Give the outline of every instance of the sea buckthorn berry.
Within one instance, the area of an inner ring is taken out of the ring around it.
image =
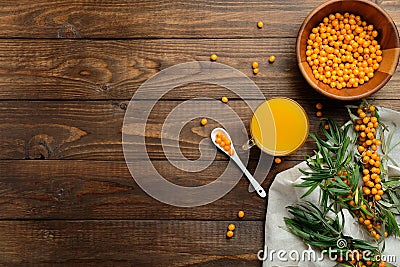
[[[229,224],[228,227],[229,232],[230,231],[234,231],[235,229],[235,225],[233,224]]]
[[[321,111],[317,111],[316,114],[317,117],[322,117],[322,112]]]
[[[216,54],[212,54],[210,57],[210,58],[212,61],[216,61],[217,59],[218,58]]]
[[[282,162],[281,158],[277,157],[274,159],[274,161],[276,164],[280,164]]]
[[[254,68],[253,71],[254,74],[258,74],[259,73],[259,69],[258,68]]]
[[[202,118],[201,121],[200,120],[201,125],[205,126],[207,123],[208,122],[206,118]]]
[[[223,103],[227,103],[228,102],[228,98],[224,96],[221,98],[221,100]]]
[[[323,109],[323,105],[321,103],[317,103],[316,105],[316,109],[321,110]]]
[[[258,68],[259,64],[258,66],[258,61],[257,63],[256,61],[252,63],[252,68],[254,69]]]
[[[229,231],[226,232],[226,237],[228,238],[232,238],[234,236],[234,232],[229,230]]]
[[[276,57],[272,55],[272,56],[269,57],[269,62],[271,63],[275,62],[276,58]],[[318,65],[317,63],[316,65]],[[319,61],[318,62],[319,64]]]
[[[375,187],[371,189],[371,194],[375,195],[379,192],[378,191]]]
[[[261,27],[262,29],[264,25],[262,21],[258,21],[260,22],[257,22],[257,27],[261,29]]]
[[[237,215],[238,215],[238,218],[243,218],[245,215],[244,211],[239,211]]]

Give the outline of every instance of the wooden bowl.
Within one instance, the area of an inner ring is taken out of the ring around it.
[[[297,61],[302,74],[310,85],[317,91],[331,98],[342,100],[356,100],[370,95],[376,92],[380,89],[389,81],[396,69],[398,63],[400,51],[399,34],[393,21],[383,9],[371,1],[359,0],[331,0],[322,4],[313,10],[305,19],[299,31],[296,46]],[[328,85],[323,83],[315,78],[311,68],[306,60],[307,39],[313,27],[316,27],[328,15],[337,12],[344,14],[346,12],[361,16],[362,19],[373,25],[379,34],[376,39],[381,46],[383,54],[380,66],[374,73],[374,77],[367,82],[356,88],[346,88],[340,89],[332,88]]]

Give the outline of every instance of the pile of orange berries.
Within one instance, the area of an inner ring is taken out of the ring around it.
[[[306,59],[313,72],[315,78],[333,88],[339,89],[357,87],[365,83],[374,76],[374,71],[378,69],[382,60],[382,51],[380,46],[375,38],[378,36],[378,31],[374,29],[374,25],[370,25],[359,16],[347,13],[336,13],[324,18],[322,22],[317,27],[313,28],[307,41]]]
[[[232,142],[231,141],[226,135],[219,131],[218,131],[216,135],[216,137],[215,142],[231,156],[234,154],[234,151],[231,146],[232,146]]]

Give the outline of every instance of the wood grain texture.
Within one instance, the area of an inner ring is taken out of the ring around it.
[[[160,71],[180,63],[208,60],[212,53],[217,53],[219,57],[217,62],[225,64],[242,72],[255,82],[266,97],[285,96],[294,98],[313,99],[321,97],[307,83],[298,69],[295,53],[295,38],[257,38],[259,39],[185,40],[180,39],[99,41],[91,40],[0,40],[0,99],[80,99],[84,100],[111,99],[128,100],[145,81]],[[197,83],[192,85],[174,88],[163,99],[188,99],[207,96],[219,98],[223,95],[233,98],[239,97],[223,87]],[[379,92],[372,97],[379,99],[396,99],[396,93],[400,88],[400,70],[396,71],[387,85]],[[260,73],[253,76],[251,65],[252,61],[259,61]],[[276,56],[276,63],[270,64],[266,61],[271,54]]]
[[[270,37],[295,36],[300,25],[308,13],[315,7],[323,2],[319,0],[304,1],[300,4],[291,4],[284,0],[272,1],[253,0],[249,1],[238,0],[230,1],[225,0],[213,1],[206,0],[194,1],[161,1],[156,4],[152,1],[115,1],[111,0],[99,1],[70,1],[64,4],[54,0],[50,1],[42,0],[33,2],[28,0],[18,1],[17,5],[15,1],[2,0],[0,4],[0,35],[4,38],[201,38],[242,37]],[[400,17],[398,1],[383,0],[381,4],[393,17]],[[266,29],[262,30],[257,29],[256,24],[259,20],[264,21]]]
[[[263,223],[259,221],[246,221],[236,222],[235,238],[225,239],[226,227],[231,221],[204,222],[200,221],[182,221],[142,220],[138,221],[118,220],[103,220],[101,221],[0,221],[0,241],[2,248],[0,255],[0,265],[5,266],[126,266],[260,266],[261,262],[257,258],[257,252],[263,248]]]
[[[0,0],[0,245],[0,266],[262,266],[255,254],[263,247],[266,201],[248,192],[248,182],[243,176],[231,192],[215,202],[197,208],[178,208],[161,203],[147,195],[133,180],[124,160],[122,151],[121,130],[128,102],[141,84],[158,72],[179,63],[207,60],[212,53],[218,53],[218,62],[240,70],[257,84],[266,97],[284,96],[293,98],[302,104],[310,117],[312,131],[317,131],[319,120],[315,115],[315,103],[324,103],[324,116],[335,118],[342,122],[347,118],[343,103],[329,100],[313,91],[300,74],[295,57],[295,44],[297,32],[304,18],[321,0],[309,0],[300,2],[281,0],[202,0],[178,1],[76,0],[65,2],[53,0],[21,1]],[[164,96],[154,109],[149,119],[145,135],[150,158],[158,172],[169,181],[185,186],[199,186],[213,181],[228,164],[227,159],[219,153],[211,165],[199,174],[180,171],[167,161],[160,143],[160,130],[167,114],[185,100],[201,97],[219,99],[226,94],[230,99],[229,104],[247,126],[252,112],[238,96],[224,88],[206,84],[194,84],[176,88]],[[206,127],[200,127],[197,119],[186,124],[180,135],[180,149],[189,160],[200,157],[199,144],[217,124],[211,119]],[[385,88],[373,96],[378,104],[400,110],[399,93],[400,77],[398,69]],[[262,186],[268,190],[276,174],[295,165],[315,147],[309,139],[303,148],[272,168]],[[400,23],[400,1],[378,0],[379,4],[393,17],[396,24]],[[248,167],[254,173],[260,151],[254,147]],[[230,240],[225,238],[227,224],[236,223],[235,237]],[[260,62],[260,74],[253,76],[251,66],[252,61]],[[277,57],[275,64],[268,64],[267,59],[271,54]],[[241,221],[236,216],[238,209],[247,213]],[[264,29],[257,29],[256,24],[260,20],[265,23]],[[238,121],[227,119],[226,125],[237,125]]]
[[[129,172],[125,162],[100,161],[58,160],[35,161],[31,160],[0,160],[0,206],[1,212],[0,219],[166,219],[193,220],[235,220],[238,210],[244,210],[246,214],[244,220],[264,220],[266,200],[261,199],[254,193],[248,193],[249,182],[243,176],[233,189],[224,197],[210,204],[194,208],[183,208],[171,206],[160,202],[147,195],[136,183]],[[218,178],[227,167],[227,162],[216,161],[200,173],[194,173],[178,170],[166,161],[153,161],[153,165],[164,178],[173,183],[183,186],[200,186],[211,182]],[[297,164],[297,161],[284,160],[281,164],[274,164],[263,184],[264,188],[268,189],[276,174]],[[249,170],[253,173],[257,163],[253,161],[248,164]],[[235,168],[230,173],[241,177],[240,171]]]
[[[122,126],[127,102],[123,101],[18,101],[2,101],[0,105],[0,159],[75,159],[98,160],[124,160],[122,149]],[[166,159],[161,143],[161,133],[166,116],[182,101],[160,101],[155,106],[147,121],[145,135],[147,153],[151,159]],[[212,129],[220,124],[211,120],[206,127],[202,127],[198,119],[189,121],[183,128],[179,136],[179,140],[168,135],[164,139],[166,148],[175,147],[174,141],[179,141],[180,150],[186,158],[194,160],[200,158],[199,144],[202,139],[208,139]],[[325,106],[324,116],[331,117],[342,123],[348,118],[346,108],[337,102],[327,101]],[[251,109],[242,101],[229,101],[229,107],[237,113],[247,130],[252,114]],[[298,101],[304,107],[310,118],[310,132],[318,132],[320,119],[315,116],[315,105],[318,101]],[[287,159],[303,160],[305,155],[311,153],[316,146],[311,142],[307,142],[297,151]],[[139,152],[140,142],[133,143],[127,151],[132,159],[143,160],[143,153]],[[239,122],[234,119],[226,119],[221,122],[225,128],[241,129]],[[215,149],[210,143],[202,150],[206,156],[206,160],[212,160]],[[381,100],[378,104],[400,110],[400,102],[388,101]],[[260,151],[256,148],[252,148],[250,158],[258,159]],[[216,160],[226,160],[225,154],[217,153]],[[209,109],[214,112],[222,112],[223,108],[213,107]],[[143,136],[141,132],[137,132],[133,129],[132,136]],[[147,106],[147,101],[142,101],[137,104]],[[179,121],[171,121],[171,125],[178,125]],[[140,112],[131,116],[143,116]],[[178,159],[172,154],[171,159]],[[235,145],[240,148],[242,143]]]

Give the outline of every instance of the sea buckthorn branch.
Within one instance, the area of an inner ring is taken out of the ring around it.
[[[352,125],[348,125],[342,129],[338,127],[337,123],[329,118],[328,122],[329,130],[326,130],[321,124],[321,130],[329,141],[325,141],[313,134],[309,134],[315,141],[318,149],[313,157],[308,157],[306,162],[310,170],[299,170],[304,175],[302,183],[296,185],[296,187],[305,187],[310,189],[301,197],[305,197],[319,187],[321,191],[321,204],[325,211],[329,205],[329,200],[333,200],[342,206],[347,198],[354,193],[357,187],[359,178],[354,170],[354,165],[350,162],[353,158],[353,154],[349,147],[351,141],[347,133]],[[340,208],[335,205],[338,210]]]
[[[387,222],[388,226],[387,229],[388,235],[400,236],[400,231],[399,226],[396,221],[394,215],[400,215],[400,176],[389,176],[388,171],[388,164],[389,162],[393,165],[398,167],[398,163],[393,160],[389,155],[395,147],[396,147],[400,144],[400,140],[393,140],[393,136],[396,131],[397,127],[395,123],[391,123],[391,124],[387,126],[382,123],[382,127],[378,130],[381,137],[382,143],[381,149],[382,151],[382,186],[385,193],[382,197],[382,200],[377,203],[378,210],[381,214],[380,217],[386,217]],[[391,131],[386,135],[390,127]]]
[[[390,144],[393,131],[388,135],[389,139],[385,140],[385,132],[389,129],[381,121],[377,108],[364,100],[362,104],[357,109],[357,115],[351,115],[355,130],[358,134],[358,138],[357,157],[359,161],[359,165],[362,166],[363,179],[363,185],[362,190],[375,216],[364,216],[361,213],[358,217],[360,222],[365,224],[370,234],[378,240],[383,239],[390,235],[400,236],[400,231],[394,216],[393,209],[395,207],[399,208],[396,193],[392,188],[385,187],[383,180],[389,182],[387,162],[389,158],[388,154],[389,150],[387,145]],[[378,149],[381,145],[381,156]],[[377,139],[379,134],[381,139]],[[399,182],[391,183],[394,185]]]
[[[329,127],[325,128],[321,123],[321,131],[324,138],[311,134],[309,135],[315,140],[317,148],[313,157],[309,156],[306,161],[309,170],[299,170],[304,176],[301,183],[295,186],[309,188],[302,198],[317,189],[321,192],[320,197],[321,212],[325,214],[330,210],[336,215],[347,209],[358,222],[363,225],[377,245],[390,235],[400,235],[399,227],[395,219],[395,214],[399,214],[400,208],[400,177],[387,177],[387,163],[389,159],[386,153],[391,150],[386,145],[392,142],[391,138],[383,139],[388,128],[381,122],[377,108],[365,101],[359,106],[348,107],[349,111],[356,109],[356,114],[349,112],[352,123],[347,124],[343,127],[339,127],[337,123],[330,119],[326,122]],[[375,262],[371,261],[361,262],[355,259],[347,262],[348,266],[362,266],[365,262],[365,266],[384,266],[385,262]],[[286,223],[293,233],[300,236],[301,232],[297,232],[289,219],[286,219]],[[355,134],[349,133],[353,126]],[[312,242],[304,241],[308,244],[317,245]],[[325,226],[321,223],[317,228]],[[379,146],[384,152],[380,153]],[[378,135],[382,140],[378,139]]]
[[[377,260],[381,254],[381,252],[377,245],[367,241],[353,238],[343,234],[343,213],[340,221],[339,214],[330,209],[322,210],[310,202],[301,202],[287,207],[288,212],[293,216],[284,218],[286,230],[299,237],[304,241],[304,243],[319,249],[332,252],[334,254],[329,257],[335,256],[338,262],[345,266],[385,266],[386,262]],[[363,257],[366,250],[371,254],[367,257]],[[345,241],[340,244],[339,241]]]

